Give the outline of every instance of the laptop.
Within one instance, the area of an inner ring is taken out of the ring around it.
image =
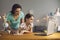
[[[56,32],[55,27],[56,29],[55,24],[53,20],[49,20],[47,23],[47,30],[46,31],[41,33],[42,32],[36,33],[33,35],[42,36],[47,36],[52,34]]]

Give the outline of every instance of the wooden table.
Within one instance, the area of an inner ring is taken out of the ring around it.
[[[4,33],[2,34],[4,35],[0,36],[0,40],[56,40],[60,39],[60,33],[55,33],[51,35],[47,36],[40,36],[34,35],[35,33],[28,34],[20,35],[12,35]]]

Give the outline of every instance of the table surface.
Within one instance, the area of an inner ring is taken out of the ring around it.
[[[60,39],[60,32],[54,33],[50,35],[46,36],[35,35],[33,35],[37,33],[33,33],[21,35],[15,35],[9,34],[2,32],[2,36],[0,36],[0,40],[34,40],[43,39],[43,40],[47,39],[51,40],[49,39]],[[0,31],[0,33],[1,33],[1,32]]]

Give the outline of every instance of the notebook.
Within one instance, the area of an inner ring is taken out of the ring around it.
[[[50,35],[56,32],[55,29],[55,27],[56,29],[55,24],[53,20],[49,20],[47,24],[47,28],[46,32],[40,33],[41,32],[37,33],[33,34],[35,35],[40,36],[45,36]]]

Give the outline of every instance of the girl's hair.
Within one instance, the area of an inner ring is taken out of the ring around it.
[[[15,11],[18,7],[19,8],[22,10],[22,9],[21,5],[17,4],[15,4],[12,6],[12,10],[11,11],[13,15]]]
[[[31,15],[33,14],[27,13],[24,19],[26,23],[26,19],[28,19],[32,16],[34,15]]]

